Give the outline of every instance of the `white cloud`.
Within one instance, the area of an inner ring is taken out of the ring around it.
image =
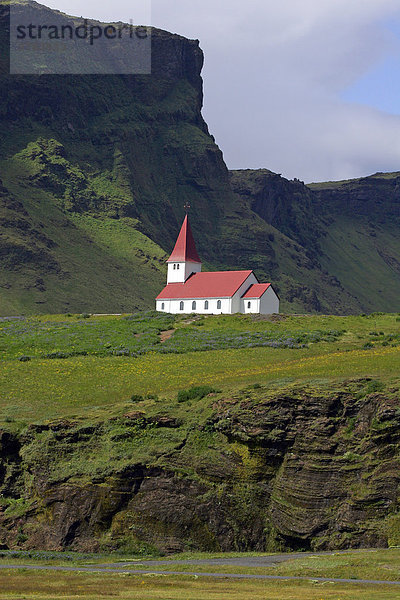
[[[205,117],[224,152],[229,168],[270,168],[290,177],[298,177],[307,181],[361,176],[377,170],[400,170],[400,116],[390,115],[371,108],[348,103],[340,99],[340,92],[377,65],[390,53],[400,55],[399,41],[385,24],[391,19],[400,18],[399,0],[234,0],[153,0],[153,25],[194,38],[199,38],[206,57],[204,73],[205,85]],[[132,16],[132,0],[117,0],[106,4],[85,0],[85,15],[107,20],[129,20]],[[47,5],[76,13],[82,3],[77,0],[44,0]]]
[[[353,177],[379,170],[400,169],[400,118],[340,100],[339,93],[380,61],[396,47],[395,37],[384,24],[385,20],[400,14],[398,0],[282,0],[278,3],[272,0],[253,0],[246,2],[235,0],[175,0],[173,5],[162,0],[154,0],[153,20],[155,24],[199,39],[206,53],[205,78],[205,116],[231,168],[270,168],[290,177],[299,177],[307,181]]]

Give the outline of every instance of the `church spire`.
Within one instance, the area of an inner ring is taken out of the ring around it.
[[[179,262],[202,263],[197,252],[194,239],[188,218],[187,213],[173,251],[167,262]]]

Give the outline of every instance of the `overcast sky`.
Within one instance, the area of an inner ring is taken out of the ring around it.
[[[400,0],[152,0],[152,25],[200,40],[206,59],[203,75],[205,83],[205,99],[204,116],[224,155],[229,168],[267,168],[291,178],[296,177],[308,182],[356,177],[380,171],[400,170]],[[43,0],[43,4],[73,14],[106,21],[135,20],[137,0],[115,0],[105,3],[93,0]]]

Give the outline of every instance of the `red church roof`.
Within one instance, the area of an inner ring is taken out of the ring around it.
[[[231,298],[248,278],[253,272],[249,270],[247,271],[235,271],[207,272],[195,273],[188,278],[185,283],[169,283],[158,296],[156,300],[183,299],[216,298]]]
[[[262,297],[263,295],[271,285],[272,284],[268,283],[266,284],[256,284],[252,285],[249,289],[243,296],[243,298],[253,299],[255,298],[257,299]]]
[[[197,252],[191,228],[188,220],[188,216],[186,215],[174,249],[170,257],[167,262],[189,262],[202,263]]]

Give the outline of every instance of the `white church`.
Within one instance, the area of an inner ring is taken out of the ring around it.
[[[268,314],[279,313],[279,298],[270,283],[260,283],[252,270],[238,271],[202,272],[202,264],[197,252],[189,221],[186,215],[174,249],[168,261],[167,285],[156,299],[156,311],[177,314],[233,314],[237,313]]]

